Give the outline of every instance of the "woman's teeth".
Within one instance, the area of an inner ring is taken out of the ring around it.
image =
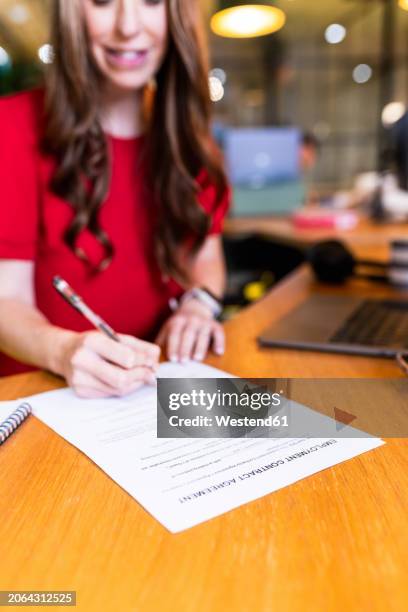
[[[144,52],[140,51],[124,51],[110,50],[110,52],[116,56],[121,57],[124,59],[134,59],[142,56]]]
[[[107,55],[111,62],[117,65],[122,66],[129,67],[137,67],[143,63],[147,55],[147,50],[121,50],[111,49],[107,48]]]

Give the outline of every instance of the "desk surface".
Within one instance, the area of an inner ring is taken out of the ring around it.
[[[0,589],[78,590],[78,611],[151,612],[172,610],[202,612],[222,610],[246,611],[363,610],[405,610],[408,597],[406,574],[408,558],[407,518],[408,494],[407,444],[401,439],[388,440],[385,446],[318,474],[183,533],[172,536],[81,453],[33,417],[0,450],[0,545]],[[224,358],[210,358],[209,363],[241,376],[288,377],[400,377],[401,373],[392,361],[258,348],[254,339],[262,329],[319,288],[303,268],[260,301],[226,325],[228,349]],[[6,399],[54,388],[61,384],[50,375],[36,373],[0,380],[0,398]],[[389,289],[355,280],[342,289],[324,289],[333,293],[390,294]]]
[[[384,224],[378,224],[366,219],[362,218],[354,229],[350,230],[318,229],[320,230],[302,229],[296,228],[288,218],[267,216],[267,217],[228,218],[225,223],[225,236],[230,237],[236,237],[254,234],[267,238],[301,247],[307,247],[322,240],[337,239],[346,242],[358,256],[365,257],[388,258],[389,251],[388,247],[390,240],[402,238],[408,239],[408,223]]]

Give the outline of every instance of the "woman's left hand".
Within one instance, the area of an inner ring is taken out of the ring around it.
[[[179,362],[184,363],[190,360],[202,361],[206,356],[211,345],[215,354],[222,355],[225,350],[225,335],[222,325],[215,320],[207,307],[196,299],[191,299],[180,307],[166,322],[163,326],[156,339],[156,343],[163,347],[168,359],[173,362]]]

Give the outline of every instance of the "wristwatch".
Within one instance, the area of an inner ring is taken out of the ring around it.
[[[207,306],[214,318],[218,318],[223,309],[221,301],[208,289],[203,287],[194,287],[183,294],[179,300],[172,298],[169,301],[170,310],[176,311],[178,308],[192,299],[195,299]]]

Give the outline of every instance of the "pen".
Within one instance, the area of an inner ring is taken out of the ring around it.
[[[68,283],[59,276],[55,276],[53,279],[53,286],[57,291],[66,301],[89,321],[94,327],[98,329],[115,341],[120,342],[120,339],[118,335],[108,324],[87,305],[79,295],[75,293]]]
[[[111,326],[107,323],[88,306],[79,295],[75,293],[75,292],[66,281],[59,276],[55,276],[53,279],[53,286],[64,299],[93,325],[110,338],[117,342],[120,342],[120,336],[113,330]],[[148,368],[154,373],[154,366],[149,365],[144,366]]]

